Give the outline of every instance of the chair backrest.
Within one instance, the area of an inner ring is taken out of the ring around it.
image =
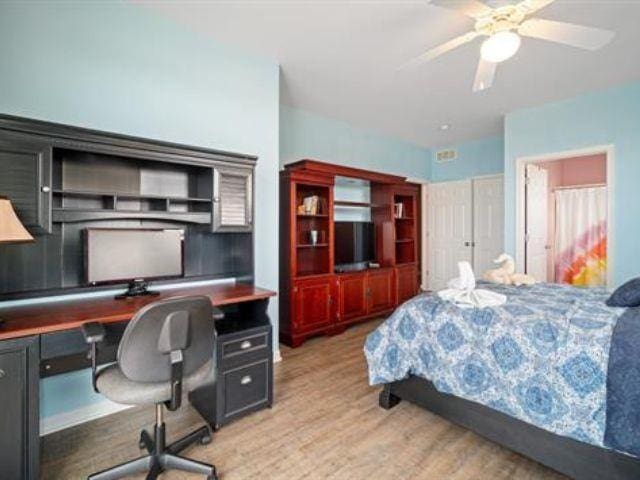
[[[215,329],[210,299],[204,296],[172,297],[152,303],[139,310],[127,326],[119,345],[117,360],[120,368],[126,377],[134,381],[147,382],[169,381],[171,377],[171,369],[170,354],[171,350],[181,350],[183,355],[183,375],[186,376],[194,372],[214,357]]]

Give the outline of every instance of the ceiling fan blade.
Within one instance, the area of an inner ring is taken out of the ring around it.
[[[612,31],[569,23],[535,18],[524,21],[518,29],[518,33],[525,36],[546,40],[589,50],[598,50],[610,42],[616,34]]]
[[[556,0],[524,0],[519,3],[515,6],[518,8],[526,15],[529,15],[547,6]]]
[[[492,13],[492,8],[478,0],[432,0],[430,4],[450,9],[455,10],[463,14],[476,19],[486,16]]]
[[[401,65],[397,70],[404,70],[414,68],[456,48],[475,39],[479,34],[474,31],[460,36],[446,42],[436,47],[431,49]]]
[[[481,58],[479,62],[473,86],[473,92],[479,92],[487,89],[492,86],[497,66],[497,63],[489,62]]]

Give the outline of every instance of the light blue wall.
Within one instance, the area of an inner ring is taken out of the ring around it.
[[[279,66],[218,45],[209,38],[192,33],[142,7],[125,2],[104,1],[96,2],[0,2],[0,112],[138,136],[259,155],[256,177],[256,282],[262,286],[276,290],[278,285],[278,257],[270,253],[278,250],[278,189]],[[42,382],[42,415],[48,416],[85,405],[100,398],[92,395],[85,371],[48,379]],[[277,300],[272,300],[271,318],[277,322]]]
[[[505,121],[505,246],[513,254],[515,250],[515,170],[516,160],[521,157],[578,149],[612,143],[615,149],[613,230],[614,234],[613,276],[615,285],[640,274],[640,258],[638,245],[640,230],[640,82],[626,86],[590,94],[543,106],[519,111],[507,115]]]
[[[282,106],[280,113],[280,157],[281,165],[308,158],[360,168],[423,179],[428,179],[430,175],[430,165],[431,151],[427,148],[389,137],[373,133],[353,126],[345,122],[325,117],[303,110]]]
[[[432,151],[431,168],[431,181],[440,182],[467,179],[476,176],[502,173],[504,169],[504,148],[503,135],[490,137],[446,147],[441,147]],[[445,150],[453,148],[457,151],[457,158],[449,162],[439,163],[435,160],[438,151]]]

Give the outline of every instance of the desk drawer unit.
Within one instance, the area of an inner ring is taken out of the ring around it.
[[[220,426],[247,414],[266,407],[271,406],[273,397],[272,350],[272,337],[270,324],[248,330],[229,333],[223,333],[218,336],[218,382],[216,400],[216,425]]]

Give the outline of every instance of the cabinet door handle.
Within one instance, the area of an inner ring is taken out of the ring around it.
[[[251,348],[252,344],[250,341],[246,340],[241,343],[240,348],[241,350],[245,350]]]
[[[247,385],[251,383],[252,381],[252,377],[248,375],[241,377],[240,384],[243,385]]]
[[[0,378],[1,380],[4,376],[5,377],[6,374],[4,370],[2,369],[0,369]]]
[[[49,193],[51,189],[50,188],[49,186],[42,186],[41,189],[42,192],[45,193]]]

